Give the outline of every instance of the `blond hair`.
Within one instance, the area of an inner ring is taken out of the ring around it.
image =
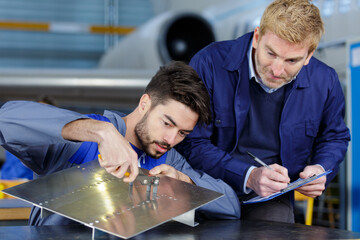
[[[260,24],[259,33],[260,38],[269,30],[281,38],[295,44],[309,44],[309,53],[315,50],[324,32],[324,28],[319,9],[308,0],[276,0],[268,6],[262,16]]]

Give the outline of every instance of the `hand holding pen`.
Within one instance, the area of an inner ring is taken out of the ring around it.
[[[264,197],[279,191],[287,187],[288,183],[290,182],[290,178],[288,177],[288,173],[286,168],[277,164],[273,164],[270,166],[265,163],[260,159],[254,155],[249,152],[247,152],[255,161],[261,164],[264,168],[261,167],[253,169],[250,174],[246,184],[247,187],[253,190],[260,196]]]

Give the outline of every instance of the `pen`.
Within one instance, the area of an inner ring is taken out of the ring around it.
[[[251,153],[247,151],[247,154],[252,157],[255,161],[259,163],[263,166],[271,170],[273,170],[272,168],[265,163],[260,159]]]

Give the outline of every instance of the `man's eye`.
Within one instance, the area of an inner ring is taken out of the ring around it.
[[[182,131],[179,131],[179,135],[182,137],[185,137],[186,135],[186,133]]]

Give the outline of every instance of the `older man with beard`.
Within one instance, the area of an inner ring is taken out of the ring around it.
[[[101,154],[100,164],[108,172],[128,182],[133,181],[138,173],[138,167],[149,169],[151,174],[163,174],[193,184],[223,193],[225,196],[199,209],[201,213],[210,218],[240,218],[240,206],[235,192],[225,183],[221,180],[217,180],[202,172],[193,170],[186,161],[173,147],[184,139],[193,129],[197,123],[208,124],[210,120],[209,98],[205,87],[198,75],[190,66],[180,62],[173,62],[159,70],[149,83],[135,110],[127,115],[112,111],[105,111],[103,115],[84,115],[71,111],[33,102],[15,101],[6,103],[0,110],[0,121],[1,145],[9,151],[21,159],[23,163],[35,172],[39,177],[95,159]],[[34,208],[31,213],[29,224],[36,225],[75,224],[72,220],[54,214],[44,218],[40,218],[40,209]],[[127,171],[131,172],[129,176],[123,177]]]

